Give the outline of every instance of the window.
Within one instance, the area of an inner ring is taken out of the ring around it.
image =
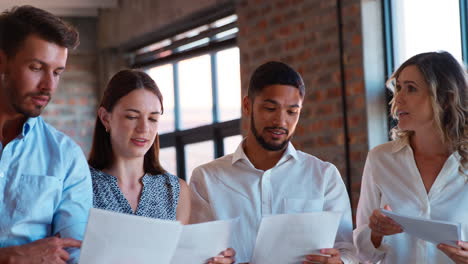
[[[189,182],[192,171],[198,166],[205,163],[210,162],[214,157],[214,141],[206,141],[185,145],[186,164],[185,168],[187,169],[185,173],[187,182]]]
[[[412,56],[422,52],[442,50],[448,51],[456,58],[462,61],[462,57],[459,0],[398,0],[393,2],[393,26],[393,31],[395,43],[394,48],[394,52],[395,66],[399,65]]]
[[[174,94],[173,77],[172,64],[166,64],[159,67],[150,68],[147,72],[155,81],[163,96],[163,105],[164,107],[163,118],[161,118],[159,122],[158,133],[161,134],[174,131],[175,129]]]
[[[241,100],[239,52],[235,40],[237,34],[236,15],[230,15],[193,28],[177,34],[170,38],[160,40],[135,51],[132,56],[133,66],[145,69],[151,77],[155,80],[163,95],[164,113],[161,117],[159,130],[161,151],[160,158],[162,166],[169,172],[175,174],[188,181],[192,171],[196,167],[235,150],[236,146],[241,140],[240,132]]]
[[[388,65],[387,73],[389,74],[395,70],[399,65],[414,55],[424,52],[433,51],[444,50],[449,52],[461,62],[467,60],[466,47],[467,42],[466,29],[467,24],[466,17],[467,10],[466,4],[466,0],[397,0],[393,1],[385,1],[384,8],[384,13],[387,17],[387,23],[386,27],[388,32],[386,40],[387,44],[387,59],[392,62]]]
[[[224,153],[231,153],[235,152],[236,149],[243,139],[241,135],[234,135],[236,136],[232,136],[224,138]]]

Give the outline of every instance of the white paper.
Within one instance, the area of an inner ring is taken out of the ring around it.
[[[461,240],[461,224],[452,222],[432,220],[420,217],[407,216],[399,214],[381,208],[381,212],[392,219],[396,222],[403,228],[404,232],[423,240],[436,244],[442,243],[450,245],[456,246],[457,240]]]
[[[103,210],[91,208],[85,235],[81,249],[80,264],[169,264],[174,253],[182,230],[182,226],[179,222],[156,219],[119,213]]]
[[[227,248],[232,247],[232,235],[234,231],[234,226],[237,222],[237,220],[225,220],[209,222],[184,226],[180,238],[175,254],[170,264],[185,264],[190,263],[199,264],[203,264],[207,262],[207,260],[219,254],[219,253]]]
[[[269,264],[273,263],[290,264],[301,264],[304,260],[306,255],[318,253],[318,250],[324,248],[333,248],[336,235],[342,214],[338,212],[317,212],[313,213],[274,215],[263,218],[260,225],[251,264]]]

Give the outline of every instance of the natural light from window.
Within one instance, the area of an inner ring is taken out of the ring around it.
[[[449,52],[462,63],[462,56],[460,26],[459,0],[397,0],[392,2],[394,39],[395,67],[397,67],[406,60],[412,56],[423,52],[444,50]]]

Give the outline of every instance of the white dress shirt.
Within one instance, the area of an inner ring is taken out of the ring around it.
[[[274,167],[265,171],[256,169],[245,154],[241,143],[235,152],[198,167],[193,172],[190,183],[192,204],[191,217],[191,222],[195,223],[240,217],[239,228],[236,232],[237,242],[234,246],[237,261],[241,263],[250,261],[253,253],[258,227],[263,216],[275,214],[330,211],[337,211],[343,213],[336,239],[335,248],[339,249],[345,263],[356,263],[355,251],[352,242],[352,223],[350,205],[346,189],[341,177],[335,166],[328,162],[324,162],[313,156],[296,150],[290,142],[282,157]]]
[[[370,239],[371,231],[368,226],[369,219],[374,209],[381,208],[388,203],[394,212],[409,215],[435,220],[449,221],[463,223],[462,239],[466,239],[468,234],[468,185],[465,181],[464,176],[459,172],[460,158],[459,153],[454,153],[448,158],[428,193],[427,193],[414,159],[413,151],[406,139],[400,139],[376,147],[369,152],[365,166],[357,215],[357,227],[354,233],[354,241],[358,250],[358,254],[362,261],[386,263],[453,263],[443,252],[438,250],[437,246],[403,233],[383,237],[381,246],[376,250]]]

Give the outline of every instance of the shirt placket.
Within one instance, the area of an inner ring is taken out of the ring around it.
[[[263,216],[272,214],[271,201],[271,170],[266,170],[268,171],[265,171],[262,177],[261,184],[261,189],[262,215]]]

